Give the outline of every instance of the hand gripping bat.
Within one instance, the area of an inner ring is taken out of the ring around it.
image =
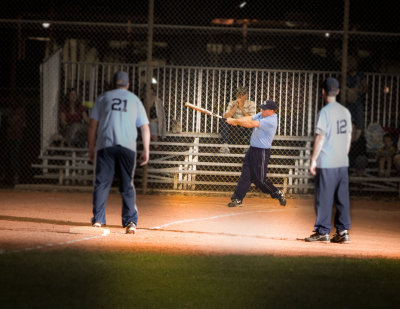
[[[223,117],[208,110],[197,106],[192,104],[188,102],[186,102],[185,105],[186,106],[193,109],[205,114],[215,117],[220,118],[222,119]]]

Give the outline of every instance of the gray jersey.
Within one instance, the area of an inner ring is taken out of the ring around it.
[[[319,113],[316,129],[316,134],[324,135],[325,136],[320,154],[317,159],[317,168],[328,168],[347,167],[349,164],[347,149],[349,143],[350,135],[349,135],[352,131],[351,115],[347,108],[336,102],[331,102],[323,107]]]
[[[116,89],[106,92],[98,97],[91,113],[90,119],[91,118],[99,122],[97,134],[96,151],[108,147],[119,145],[130,149],[136,152],[137,128],[149,123],[143,104],[137,96],[128,90],[122,89]]]

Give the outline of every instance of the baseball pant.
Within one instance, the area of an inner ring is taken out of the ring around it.
[[[321,234],[326,234],[330,232],[331,228],[331,220],[333,204],[334,202],[336,205],[336,211],[334,221],[334,225],[338,232],[345,230],[349,230],[351,221],[350,218],[349,183],[348,174],[348,167],[340,167],[338,168],[317,168],[317,173],[315,179],[315,204],[316,220],[314,230],[319,232]]]
[[[137,226],[138,217],[138,213],[135,200],[136,196],[133,181],[136,159],[136,153],[130,149],[120,146],[113,146],[102,149],[97,152],[95,173],[95,180],[93,198],[93,216],[92,223],[97,222],[104,224],[106,224],[106,218],[105,213],[106,203],[110,189],[114,179],[114,174],[117,174],[120,178],[119,192],[120,192],[122,199],[122,226],[126,227],[130,222],[134,222]]]
[[[236,199],[243,200],[247,193],[252,183],[254,183],[263,193],[270,194],[272,198],[279,198],[279,190],[270,182],[266,178],[268,165],[270,154],[270,149],[264,149],[250,146],[250,147],[246,153],[243,163],[241,176],[237,185],[234,193],[231,198]]]

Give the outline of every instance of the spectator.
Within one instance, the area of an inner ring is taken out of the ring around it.
[[[66,101],[62,104],[61,109],[61,126],[60,131],[65,140],[65,144],[68,146],[73,146],[84,147],[86,142],[86,138],[88,133],[88,127],[89,119],[87,114],[86,109],[81,103],[78,97],[76,89],[73,88],[69,90]]]
[[[353,124],[352,137],[351,142],[351,146],[349,154],[349,162],[350,168],[354,168],[356,176],[363,176],[365,172],[365,168],[367,167],[368,163],[366,140],[363,132],[360,132],[355,124]]]
[[[366,133],[365,131],[365,135],[367,143],[367,152],[372,154],[375,155],[379,148],[383,147],[383,137],[385,133],[384,129],[382,127],[379,123],[371,123],[368,127]]]
[[[229,102],[228,106],[224,115],[223,116],[225,119],[230,118],[238,119],[242,117],[251,116],[255,115],[256,111],[255,102],[248,100],[248,87],[238,87],[236,93],[236,100]],[[250,128],[247,128],[239,126],[233,126],[229,124],[225,121],[221,121],[220,123],[221,143],[223,143],[223,147],[219,148],[221,153],[230,153],[228,145],[230,139],[234,137],[236,139],[240,138],[244,138],[246,143],[248,143],[252,132]]]
[[[393,158],[393,162],[397,172],[397,175],[400,176],[400,135],[399,135],[397,143],[397,151]]]
[[[367,91],[367,87],[365,77],[363,73],[358,71],[358,65],[357,60],[353,57],[349,57],[348,62],[348,69],[346,87],[346,106],[349,110],[351,114],[352,122],[357,126],[358,130],[363,131],[364,127],[364,96]]]
[[[165,121],[165,115],[164,106],[162,100],[156,96],[156,90],[154,84],[151,87],[151,95],[150,106],[149,117],[150,121],[151,141],[157,142],[159,137],[164,140],[165,137],[166,130]],[[144,86],[142,102],[146,102],[145,97],[145,91],[146,87]],[[159,148],[159,145],[153,145],[154,150],[155,149]]]
[[[393,145],[393,141],[390,135],[386,133],[383,137],[383,142],[384,146],[379,149],[376,154],[376,158],[379,164],[379,176],[381,177],[385,177],[383,176],[389,177],[391,173],[391,168],[394,154],[396,153],[396,149]],[[386,169],[385,171],[385,167],[386,165]]]

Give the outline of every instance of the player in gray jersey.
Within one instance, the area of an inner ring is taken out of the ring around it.
[[[122,197],[122,226],[126,229],[126,233],[134,234],[136,230],[138,215],[135,190],[133,180],[136,163],[137,145],[137,128],[141,129],[143,145],[143,151],[140,157],[141,165],[147,164],[149,157],[150,134],[149,123],[143,104],[137,96],[128,90],[129,86],[129,78],[126,72],[118,71],[114,76],[115,89],[104,93],[98,97],[90,115],[89,134],[89,156],[91,161],[95,163],[95,179],[93,195],[93,216],[92,223],[96,228],[106,224],[105,210],[107,197],[114,178],[114,174],[118,174],[120,181],[120,193]]]
[[[308,242],[324,242],[347,243],[351,240],[348,231],[350,228],[350,212],[349,189],[348,168],[349,164],[348,155],[350,148],[352,127],[350,111],[335,100],[339,92],[339,84],[336,79],[330,77],[323,82],[322,95],[326,104],[319,113],[316,128],[314,146],[309,169],[311,174],[315,176],[315,202],[316,220],[314,226],[314,233],[309,237],[304,240]],[[331,240],[330,237],[332,208],[334,203],[336,204],[336,212],[334,222],[336,230],[336,234]]]

